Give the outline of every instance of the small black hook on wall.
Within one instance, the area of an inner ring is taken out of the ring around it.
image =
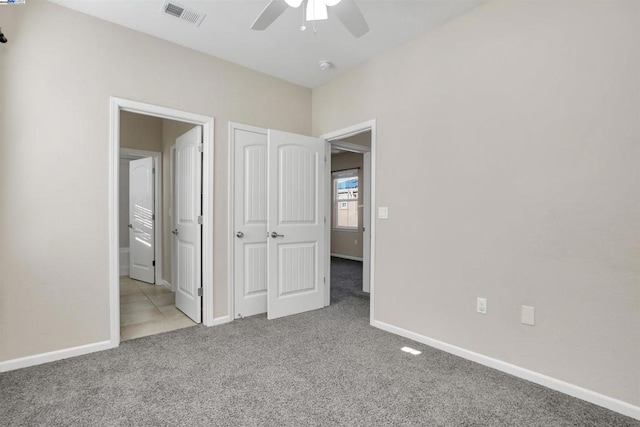
[[[8,41],[4,34],[2,32],[0,27],[0,43],[6,43]]]

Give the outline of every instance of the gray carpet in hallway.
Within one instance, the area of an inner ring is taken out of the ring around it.
[[[335,304],[350,298],[360,299],[362,304],[369,305],[369,294],[362,291],[362,262],[332,257],[331,260],[331,304]]]
[[[211,328],[198,326],[124,342],[116,349],[0,374],[0,426],[100,426],[104,425],[205,426],[338,426],[640,426],[639,422],[604,409],[371,327],[368,323],[368,296],[359,290],[357,269],[362,265],[350,261],[334,260],[332,270],[332,305],[324,309],[267,322],[266,316],[256,316]],[[422,355],[412,356],[399,350],[406,345],[422,350]]]

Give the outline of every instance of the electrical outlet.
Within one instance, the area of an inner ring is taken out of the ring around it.
[[[487,302],[486,298],[477,297],[477,312],[482,314],[486,314],[487,312]]]
[[[357,245],[358,244],[358,240],[356,238],[354,241],[354,245]]]

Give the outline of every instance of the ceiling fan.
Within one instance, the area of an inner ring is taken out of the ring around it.
[[[271,0],[252,24],[250,29],[257,30],[263,30],[270,26],[288,7],[298,8],[302,5],[306,8],[305,21],[311,21],[324,20],[328,19],[328,14],[327,9],[330,7],[337,17],[342,23],[356,38],[360,37],[368,32],[369,28],[360,10],[353,0]],[[307,27],[303,25],[300,30],[304,30]]]

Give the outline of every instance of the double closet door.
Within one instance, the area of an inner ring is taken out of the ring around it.
[[[321,308],[324,304],[325,280],[324,275],[325,243],[324,238],[325,142],[320,139],[273,130],[233,124],[231,128],[232,172],[232,190],[233,258],[234,316],[238,318],[264,313],[271,319]]]

